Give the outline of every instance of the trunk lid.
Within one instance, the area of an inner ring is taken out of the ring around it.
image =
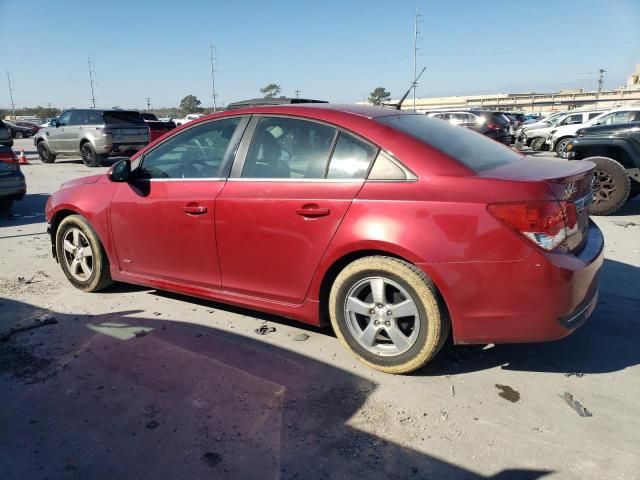
[[[565,215],[566,229],[566,245],[569,251],[576,253],[581,250],[586,240],[589,226],[589,213],[588,208],[593,199],[592,187],[594,163],[582,161],[548,160],[526,158],[520,161],[512,162],[481,173],[480,176],[509,180],[531,182],[543,182],[551,190],[563,209]]]

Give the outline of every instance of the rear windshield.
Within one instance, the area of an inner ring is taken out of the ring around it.
[[[406,114],[381,117],[374,119],[381,123],[410,135],[448,155],[473,170],[479,172],[521,159],[520,155],[503,145],[471,130],[420,114]]]
[[[105,124],[132,124],[145,125],[144,121],[142,117],[139,112],[131,111],[106,111],[102,113]]]
[[[141,113],[141,115],[144,120],[157,121],[158,121],[158,119],[155,114],[149,113]]]

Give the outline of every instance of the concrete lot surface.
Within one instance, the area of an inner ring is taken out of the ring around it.
[[[568,339],[546,344],[446,347],[431,364],[410,376],[391,376],[367,370],[343,350],[331,333],[267,315],[135,286],[117,285],[94,295],[74,290],[52,258],[42,210],[48,195],[69,178],[103,172],[106,168],[88,169],[77,159],[61,159],[51,166],[39,163],[30,140],[22,140],[14,148],[24,146],[33,164],[23,167],[30,194],[14,206],[14,217],[0,219],[0,335],[45,314],[52,315],[58,323],[15,334],[0,343],[0,479],[346,479],[361,478],[374,479],[638,479],[640,472],[640,197],[628,205],[618,216],[594,218],[604,232],[607,244],[599,305],[589,322]],[[277,330],[264,336],[254,333],[264,322]],[[584,407],[575,409],[567,403],[565,392]],[[310,337],[305,341],[293,340],[301,332]]]

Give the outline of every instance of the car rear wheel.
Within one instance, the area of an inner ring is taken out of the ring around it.
[[[44,141],[40,141],[37,145],[37,149],[40,160],[44,163],[53,163],[56,159],[56,155],[52,154],[48,146]]]
[[[568,158],[568,153],[566,150],[567,145],[574,139],[572,137],[568,137],[566,138],[561,139],[556,143],[555,150],[556,153],[559,157],[564,158]]]
[[[75,287],[83,291],[94,292],[103,289],[112,283],[109,270],[109,263],[103,248],[97,235],[91,226],[82,216],[72,215],[63,219],[56,232],[56,254],[64,274]]]
[[[589,212],[593,215],[607,215],[612,213],[619,209],[626,202],[630,195],[631,185],[631,180],[627,171],[620,163],[610,158],[604,157],[590,157],[583,160],[593,162],[596,166],[594,170],[593,202],[589,208]]]
[[[329,309],[332,325],[339,341],[363,363],[374,369],[388,373],[401,374],[418,369],[434,357],[446,340],[450,329],[449,319],[435,286],[419,268],[396,258],[381,256],[372,256],[359,259],[346,266],[337,276],[330,292]]]
[[[101,165],[103,159],[103,155],[98,155],[92,145],[88,141],[81,146],[81,154],[83,163],[88,167],[97,167]]]
[[[542,151],[545,145],[545,139],[542,137],[535,137],[531,142],[531,149],[535,151]]]

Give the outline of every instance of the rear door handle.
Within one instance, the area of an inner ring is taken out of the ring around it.
[[[295,210],[297,214],[306,217],[317,217],[326,216],[330,214],[330,210],[327,208],[321,208],[315,204],[309,204]]]
[[[196,215],[203,214],[207,212],[207,207],[202,206],[198,205],[188,205],[183,207],[182,206],[183,211],[188,214],[192,215]]]

